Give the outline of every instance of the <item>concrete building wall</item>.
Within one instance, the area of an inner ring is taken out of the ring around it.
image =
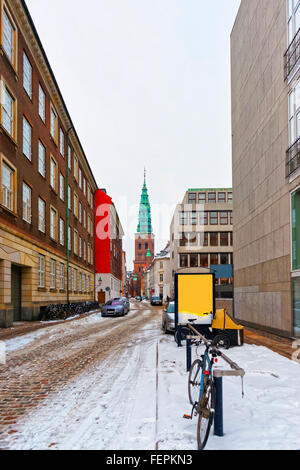
[[[290,336],[293,330],[292,317],[291,272],[291,263],[290,192],[300,184],[299,175],[291,181],[286,177],[286,151],[289,147],[288,124],[288,94],[293,82],[288,85],[284,78],[283,57],[287,47],[287,7],[286,0],[242,0],[231,36],[232,106],[232,153],[234,208],[233,228],[234,254],[235,316],[242,321]]]

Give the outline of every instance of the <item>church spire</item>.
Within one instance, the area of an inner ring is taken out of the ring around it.
[[[139,220],[137,229],[137,233],[147,234],[151,234],[152,232],[151,213],[151,209],[146,182],[146,167],[144,170],[144,185],[143,185],[141,198],[139,212]]]

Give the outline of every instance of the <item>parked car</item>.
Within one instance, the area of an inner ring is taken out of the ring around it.
[[[142,301],[142,297],[140,296],[136,296],[136,300],[141,301]]]
[[[101,311],[102,317],[106,317],[109,316],[114,317],[121,316],[125,316],[126,312],[126,308],[124,304],[125,303],[120,300],[110,300],[103,306]]]
[[[125,307],[125,311],[126,315],[129,313],[130,309],[130,304],[129,300],[125,297],[120,297],[122,298],[116,298],[112,300],[116,301],[120,301],[124,303]]]
[[[162,328],[164,332],[165,333],[172,332],[170,333],[175,333],[175,302],[171,301],[163,311],[162,318]]]
[[[160,297],[156,296],[155,296],[151,298],[151,305],[154,306],[161,306],[163,305],[163,301]]]

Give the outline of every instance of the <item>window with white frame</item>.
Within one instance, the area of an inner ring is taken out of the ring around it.
[[[65,179],[62,173],[60,173],[60,198],[63,202],[64,201],[65,193]]]
[[[289,142],[291,146],[300,136],[300,79],[289,95]]]
[[[23,86],[29,97],[32,98],[32,67],[28,58],[25,52],[23,54]]]
[[[56,179],[57,169],[57,165],[54,159],[52,157],[50,160],[50,184],[53,189],[56,190]]]
[[[77,269],[74,268],[73,271],[73,291],[76,292],[77,290]]]
[[[60,263],[59,272],[59,279],[60,289],[61,291],[64,290],[65,285],[63,284],[65,284],[64,275],[64,264],[62,263]]]
[[[38,279],[39,283],[38,287],[40,288],[44,288],[45,286],[45,256],[40,254],[39,253],[38,260]]]
[[[82,171],[80,167],[79,169],[79,186],[81,190],[82,188]]]
[[[4,84],[3,91],[2,116],[2,123],[5,130],[13,137],[15,136],[15,100],[11,93],[10,93],[8,89]]]
[[[31,162],[32,146],[32,128],[30,124],[27,119],[23,115],[23,153]]]
[[[84,251],[83,249],[84,253],[84,261],[86,261],[87,256],[86,243],[84,240],[83,245]]]
[[[86,227],[86,211],[84,208],[83,215],[83,225],[85,229]]]
[[[44,146],[39,139],[38,148],[38,170],[40,174],[44,177],[45,177],[46,166],[45,161],[45,155],[46,151]]]
[[[54,290],[56,287],[56,261],[53,259],[51,259],[50,262],[50,289]]]
[[[79,206],[78,210],[79,212],[78,214],[79,222],[82,223],[82,205],[79,201]]]
[[[79,275],[79,292],[82,292],[82,272],[80,272]]]
[[[78,233],[75,229],[74,231],[74,252],[77,256],[78,254]]]
[[[86,180],[84,176],[83,178],[83,191],[86,198]]]
[[[44,123],[45,122],[45,118],[46,110],[45,112],[46,104],[46,99],[44,91],[40,84],[39,85],[39,115]]]
[[[78,217],[78,197],[76,193],[74,191],[74,214],[76,217],[77,219]]]
[[[70,210],[72,209],[71,198],[71,188],[72,187],[68,186],[68,209]]]
[[[68,166],[70,170],[71,168],[71,148],[69,144],[68,146]]]
[[[65,139],[64,133],[62,129],[60,129],[60,153],[64,158],[64,137]]]
[[[45,201],[41,198],[39,196],[38,201],[38,228],[40,232],[45,233],[45,227],[46,205]]]
[[[55,142],[57,142],[57,125],[58,125],[56,112],[55,111],[53,107],[51,105],[50,116],[50,132],[52,137]]]
[[[14,175],[15,171],[12,168],[2,161],[2,201],[1,201],[3,206],[12,211],[14,210],[14,197],[15,199],[14,190]]]
[[[16,40],[16,30],[14,25],[10,18],[5,9],[3,11],[3,48],[6,54],[13,65],[15,65],[15,60]]]
[[[78,180],[78,159],[76,155],[74,155],[74,177],[77,182]]]
[[[79,257],[82,258],[82,239],[79,235]]]
[[[68,228],[68,250],[71,251],[71,241],[72,231],[70,225]]]
[[[31,224],[31,205],[32,193],[31,189],[27,184],[23,182],[23,220],[30,224]]]
[[[50,237],[54,240],[56,240],[57,236],[57,213],[55,209],[51,207],[50,212]]]
[[[86,274],[83,274],[83,292],[86,292],[87,283],[86,280]]]
[[[69,293],[71,291],[72,283],[72,271],[70,266],[68,269],[68,289]]]
[[[288,44],[291,44],[292,41],[299,29],[300,25],[300,1],[298,0],[287,0],[288,18]]]
[[[60,245],[63,246],[64,246],[65,232],[65,224],[63,219],[61,217],[60,219]]]

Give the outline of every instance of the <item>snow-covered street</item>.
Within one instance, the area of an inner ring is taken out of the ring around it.
[[[187,394],[187,378],[185,356],[185,348],[177,349],[172,335],[163,335],[161,331],[161,312],[144,303],[135,303],[128,317],[117,319],[103,318],[97,313],[81,320],[58,325],[7,341],[8,363],[0,369],[1,386],[0,395],[0,448],[15,449],[81,449],[136,450],[197,450],[196,438],[197,420],[187,421],[182,418],[183,414],[191,412]],[[246,345],[241,348],[231,349],[227,355],[245,369],[245,397],[242,398],[240,378],[229,377],[224,379],[224,419],[225,437],[217,438],[212,433],[206,449],[300,449],[300,366],[264,347]]]

